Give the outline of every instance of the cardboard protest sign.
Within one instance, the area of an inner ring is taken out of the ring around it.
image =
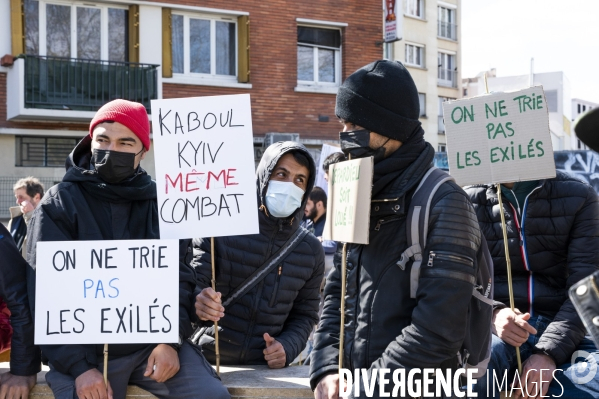
[[[370,207],[373,173],[373,157],[364,158],[337,163],[330,166],[329,173],[329,192],[327,202],[327,217],[323,233],[323,239],[349,243],[368,244],[369,236]]]
[[[179,240],[106,240],[102,241],[81,241],[37,242],[35,344],[174,343],[179,341]]]
[[[323,163],[326,158],[333,153],[341,151],[339,146],[335,146],[327,144],[323,144],[320,155],[320,158],[317,166],[317,170],[316,177],[314,185],[320,187],[328,194],[328,184],[324,177],[325,172],[323,167]]]
[[[161,238],[185,238],[226,236],[258,233],[258,214],[250,99],[248,94],[238,95],[152,100],[152,120],[155,155],[160,233]]]
[[[537,86],[514,92],[493,93],[465,100],[450,101],[443,104],[444,122],[446,127],[448,163],[450,173],[460,185],[499,183],[551,178],[556,176],[552,144],[549,129],[548,111],[542,86]]]

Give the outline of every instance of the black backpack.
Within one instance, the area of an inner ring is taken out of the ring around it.
[[[465,369],[478,368],[478,372],[474,374],[474,379],[485,375],[491,352],[491,329],[493,309],[493,265],[485,237],[481,233],[481,244],[476,256],[474,267],[476,282],[473,286],[472,295],[468,311],[468,326],[465,339],[457,355],[460,367]],[[423,260],[421,243],[426,244],[429,225],[429,216],[432,199],[441,185],[448,181],[454,181],[453,177],[436,167],[432,167],[427,172],[413,194],[409,208],[406,223],[408,246],[396,264],[404,270],[410,258],[414,260],[410,272],[410,297],[415,299],[419,281],[420,270]],[[432,267],[431,261],[424,267]]]

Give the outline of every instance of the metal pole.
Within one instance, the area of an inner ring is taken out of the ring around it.
[[[339,354],[339,369],[341,369],[343,365],[344,334],[345,310],[346,283],[347,256],[347,243],[344,243],[343,246],[342,258],[341,277],[342,284],[341,299],[341,306],[340,310],[341,316]]]
[[[215,344],[216,366],[216,372],[220,377],[220,358],[219,343],[219,339],[218,322],[216,321],[214,322],[215,334]],[[212,275],[212,288],[216,293],[216,282],[215,261],[214,238],[215,237],[211,237],[211,253]]]
[[[506,256],[506,265],[508,280],[508,285],[510,305],[511,310],[515,311],[513,290],[512,282],[511,265],[509,253],[508,243],[507,232],[504,213],[503,208],[501,190],[501,186],[498,182],[497,187],[497,192],[500,211],[502,227],[503,235],[505,258]],[[521,375],[522,371],[522,365],[519,347],[515,347],[516,351],[518,367],[519,374]]]

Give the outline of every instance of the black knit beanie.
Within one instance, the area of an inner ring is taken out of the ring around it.
[[[419,112],[420,114],[418,92],[412,77],[403,65],[398,61],[379,60],[361,68],[348,77],[339,88],[336,100],[336,117],[360,126],[368,130],[402,142],[407,141],[411,135],[420,129]]]

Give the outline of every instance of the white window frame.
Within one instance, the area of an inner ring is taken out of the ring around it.
[[[405,65],[420,68],[425,68],[425,49],[424,45],[416,44],[417,43],[406,42],[405,45]],[[420,51],[420,56],[421,64],[419,64],[412,62],[408,60],[408,46],[410,46]]]
[[[420,92],[418,93],[419,97],[419,103],[421,95],[423,99],[422,104],[423,105],[420,110],[420,114],[419,116],[420,118],[427,117],[426,108],[426,93],[420,93]]]
[[[445,143],[438,143],[437,153],[438,152],[447,152],[447,144]]]
[[[108,18],[108,9],[121,9],[128,10],[128,7],[122,5],[117,3],[101,3],[77,1],[51,0],[38,0],[38,16],[39,38],[38,43],[39,47],[38,51],[40,56],[47,56],[47,34],[46,5],[71,6],[71,45],[70,58],[79,58],[77,52],[77,7],[97,9],[101,9],[101,43],[100,60],[108,60],[109,56],[109,51],[108,47],[109,43],[108,30],[109,23]]]
[[[441,38],[453,41],[457,41],[457,7],[455,6],[444,3],[439,3],[437,9],[438,37]],[[453,31],[451,28],[449,29],[450,35],[448,36],[439,35],[440,25],[442,23],[450,24],[454,26]],[[448,18],[441,18],[441,16],[445,16]],[[451,37],[452,32],[455,37]],[[441,11],[441,9],[445,10],[446,12]]]
[[[425,0],[404,0],[405,7],[404,11],[404,15],[415,18],[421,19],[425,19]],[[420,3],[420,10],[422,15],[412,14],[414,13],[409,12],[409,3]]]
[[[188,12],[173,10],[172,15],[178,15],[183,16],[183,73],[173,73],[173,79],[181,79],[190,78],[194,80],[212,81],[220,81],[224,83],[232,83],[237,87],[238,73],[238,28],[237,18],[229,15],[216,15]],[[210,73],[196,73],[190,71],[190,18],[195,19],[210,20],[210,58],[211,62],[210,69]],[[216,74],[216,21],[221,21],[229,23],[234,23],[235,29],[235,36],[234,34],[235,46],[234,50],[235,58],[234,62],[235,70],[235,75],[224,75]],[[163,81],[168,82],[168,78]]]
[[[296,37],[296,54],[298,46],[313,47],[313,72],[314,80],[310,81],[304,80],[300,80],[298,76],[296,91],[320,91],[336,93],[341,83],[341,71],[342,67],[341,63],[342,59],[342,43],[338,48],[301,43],[297,39],[297,34]],[[320,48],[334,51],[335,67],[335,82],[322,82],[318,81],[318,49]],[[297,27],[303,27],[310,28],[335,30],[339,32],[341,39],[343,34],[341,27],[332,25],[310,24],[298,23]],[[297,72],[297,63],[296,65],[296,74]]]
[[[445,87],[457,88],[457,72],[456,67],[457,69],[457,54],[454,52],[442,50],[438,50],[438,69],[441,68],[442,63],[441,58],[450,59],[448,58],[453,57],[453,63],[450,69],[444,68],[454,73],[452,75],[455,82],[451,80],[442,79],[438,77],[438,84]]]

